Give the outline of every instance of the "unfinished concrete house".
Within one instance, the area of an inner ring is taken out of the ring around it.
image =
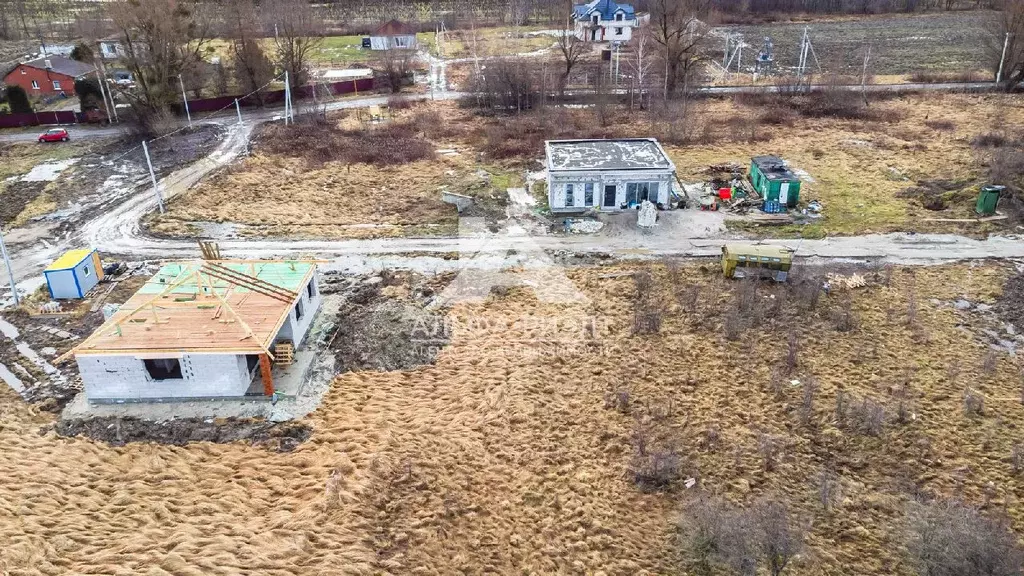
[[[553,213],[576,212],[592,209],[611,211],[638,208],[645,199],[658,206],[667,208],[670,203],[672,183],[675,177],[675,167],[657,140],[649,138],[606,140],[567,140],[546,142],[547,182],[550,208]]]
[[[88,402],[98,403],[200,399],[244,399],[272,396],[275,373],[290,366],[296,349],[300,347],[321,304],[314,263],[297,261],[205,261],[167,264],[140,289],[111,318],[71,352],[76,358]]]

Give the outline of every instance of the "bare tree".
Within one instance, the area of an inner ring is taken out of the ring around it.
[[[309,66],[313,56],[322,44],[324,33],[324,22],[316,16],[310,3],[304,0],[271,0],[265,4],[265,15],[268,27],[274,29],[278,65],[289,73],[289,83],[294,87],[306,85],[309,78]]]
[[[407,49],[395,48],[389,48],[378,52],[377,61],[378,68],[381,72],[384,80],[392,93],[397,93],[401,91],[404,79],[409,75],[412,69],[412,60],[414,53]]]
[[[991,29],[991,33],[986,39],[986,50],[994,71],[998,70],[1001,61],[1003,62],[1001,80],[1008,91],[1024,81],[1024,0],[1002,0],[998,6],[1000,10]]]
[[[682,80],[684,97],[689,87],[689,81],[706,57],[705,50],[711,29],[708,23],[712,14],[712,0],[652,0],[650,18],[653,38],[659,47],[660,54],[665,66],[665,98],[671,97],[676,94],[678,84]]]
[[[911,512],[909,552],[923,576],[1010,576],[1020,574],[1024,566],[1024,553],[1006,518],[984,516],[977,508],[957,502],[946,501],[916,506]]]
[[[563,58],[564,67],[559,79],[559,94],[563,96],[572,70],[582,57],[588,50],[588,44],[575,35],[572,18],[566,20],[565,28],[561,30],[557,38],[557,46]]]
[[[233,62],[233,72],[237,83],[246,92],[255,92],[259,107],[263,106],[262,88],[274,77],[274,67],[260,43],[262,25],[257,6],[253,0],[228,0],[222,6],[228,35],[230,39],[230,49]]]
[[[627,67],[630,71],[632,77],[631,82],[631,95],[630,108],[634,107],[635,98],[638,94],[640,108],[644,109],[644,95],[647,94],[650,98],[648,82],[654,65],[653,50],[653,40],[651,31],[649,26],[643,26],[635,29],[631,42],[633,51],[627,60]]]
[[[133,73],[137,88],[131,92],[124,92],[145,130],[153,127],[148,123],[179,98],[178,75],[187,76],[197,75],[203,64],[203,55],[211,35],[209,14],[202,13],[203,5],[196,0],[116,0],[108,5],[108,12],[117,29],[125,53],[124,64]]]
[[[755,504],[751,511],[757,547],[771,576],[780,576],[792,559],[799,551],[802,545],[803,534],[789,513],[788,506],[778,498],[766,497]]]

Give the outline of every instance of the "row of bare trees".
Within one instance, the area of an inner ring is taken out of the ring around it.
[[[124,52],[124,64],[136,79],[136,90],[125,92],[143,128],[152,128],[152,122],[165,110],[180,99],[179,83],[198,95],[209,78],[208,62],[212,49],[211,41],[217,34],[226,38],[235,80],[242,90],[256,93],[257,98],[270,81],[283,72],[287,72],[291,86],[304,85],[308,80],[308,66],[323,38],[323,24],[318,21],[310,4],[304,0],[268,0],[258,4],[253,0],[227,0],[219,6],[197,0],[116,0],[107,4],[107,14],[115,29]],[[264,37],[268,28],[273,30],[273,47],[269,55]]]

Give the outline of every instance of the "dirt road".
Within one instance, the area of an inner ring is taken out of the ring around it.
[[[531,253],[538,251],[577,253],[583,255],[605,253],[624,258],[649,258],[667,255],[690,256],[714,256],[727,240],[679,236],[655,231],[651,234],[578,236],[568,235],[529,236],[514,232],[491,234],[485,231],[461,238],[399,238],[334,241],[244,240],[221,241],[221,251],[230,258],[249,258],[313,256],[329,260],[326,268],[362,272],[388,267],[405,268],[428,272],[469,267],[499,268],[512,263],[531,265]],[[15,229],[9,236],[14,272],[22,291],[32,290],[43,282],[41,270],[65,249],[90,245],[104,253],[136,260],[197,257],[199,252],[194,241],[158,239],[143,235],[138,222],[158,205],[151,186],[141,186],[113,206],[83,222],[77,233],[61,239],[20,238]],[[983,241],[954,235],[890,234],[808,240],[769,240],[765,242],[794,248],[798,257],[813,259],[874,259],[900,263],[923,264],[982,258],[1024,258],[1024,237],[991,237]],[[164,198],[170,198],[190,188],[206,176],[238,158],[247,148],[249,137],[257,124],[274,119],[275,111],[249,115],[244,124],[222,121],[230,126],[222,143],[208,156],[161,179],[160,186]],[[328,105],[329,109],[356,108],[386,102],[387,96],[336,101]],[[451,253],[459,253],[459,259],[450,258]],[[450,91],[440,97],[455,97]]]

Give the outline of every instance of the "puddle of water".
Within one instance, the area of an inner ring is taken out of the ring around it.
[[[10,371],[4,364],[0,363],[0,380],[2,380],[11,388],[16,392],[20,394],[25,390],[24,386],[21,380]]]
[[[20,332],[15,326],[0,318],[0,331],[4,336],[13,340],[20,336]]]
[[[79,161],[77,157],[62,161],[48,162],[34,166],[29,172],[22,176],[19,180],[25,182],[47,182],[56,180],[62,171]]]
[[[57,369],[45,360],[26,343],[18,343],[16,346],[17,350],[25,357],[44,370],[45,374],[52,375],[59,373]]]

